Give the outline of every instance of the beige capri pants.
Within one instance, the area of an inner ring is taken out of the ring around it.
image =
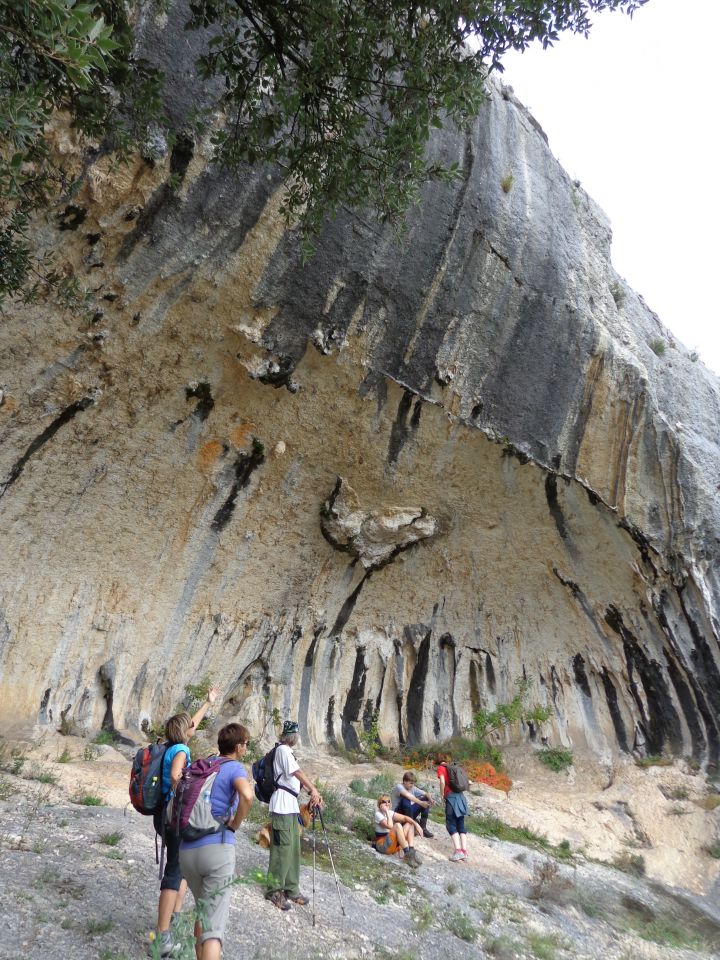
[[[182,872],[194,896],[202,929],[201,942],[211,939],[223,940],[225,927],[228,919],[235,864],[235,844],[213,843],[194,848],[180,850],[180,864]]]

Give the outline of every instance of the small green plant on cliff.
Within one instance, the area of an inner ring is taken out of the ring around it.
[[[538,751],[538,757],[542,763],[555,772],[562,772],[570,768],[573,763],[573,754],[571,750],[560,748],[546,748]]]
[[[514,182],[514,175],[509,171],[501,181],[501,187],[504,193],[509,193],[512,189]]]
[[[109,729],[101,729],[94,738],[93,742],[98,745],[113,745],[116,741],[116,737]]]
[[[379,733],[379,711],[376,710],[373,714],[371,719],[366,729],[359,734],[359,740],[362,748],[368,759],[374,760],[378,754],[382,749]]]
[[[646,871],[645,858],[639,854],[633,854],[628,851],[624,851],[614,857],[612,863],[616,868],[624,872],[637,877],[643,877]]]
[[[655,338],[650,343],[650,348],[658,357],[662,357],[666,353],[667,345],[665,341],[660,338]]]
[[[720,841],[715,841],[711,844],[702,847],[703,852],[715,859],[720,859]]]
[[[478,929],[469,917],[460,911],[455,910],[446,916],[445,921],[445,927],[455,936],[467,942],[475,942],[478,937]]]
[[[625,290],[619,282],[615,281],[611,287],[611,293],[615,303],[618,308],[622,306],[625,300],[626,296]]]
[[[552,710],[537,704],[528,707],[526,703],[533,682],[524,676],[516,680],[515,684],[517,692],[510,702],[497,705],[493,711],[478,711],[474,716],[471,731],[475,742],[482,751],[484,756],[489,756],[491,749],[488,739],[508,727],[520,723],[530,726],[538,726],[547,721],[552,715]]]
[[[56,759],[56,762],[63,764],[69,763],[72,758],[69,750],[66,746]]]

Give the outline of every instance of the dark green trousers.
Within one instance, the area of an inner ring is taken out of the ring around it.
[[[268,894],[282,889],[289,895],[295,896],[300,893],[299,882],[300,852],[300,833],[297,814],[272,814],[271,844],[267,882]]]

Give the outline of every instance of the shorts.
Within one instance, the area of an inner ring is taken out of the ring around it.
[[[375,848],[378,853],[390,855],[394,854],[398,851],[399,847],[397,839],[394,833],[388,833],[386,834],[376,834],[374,844]]]
[[[183,873],[194,896],[202,929],[201,942],[211,939],[223,941],[224,931],[228,918],[235,866],[235,844],[211,843],[193,848],[180,850],[180,863]]]
[[[161,891],[166,889],[178,891],[183,878],[179,860],[179,848],[180,840],[174,831],[165,824],[165,866],[160,885]],[[153,817],[154,826],[158,836],[162,836],[163,820],[165,813],[164,807],[161,811],[155,813]]]
[[[450,836],[457,834],[465,834],[466,832],[464,815],[456,816],[450,803],[446,801],[445,807],[446,829]]]

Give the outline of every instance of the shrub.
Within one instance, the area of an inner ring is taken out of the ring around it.
[[[383,772],[372,777],[367,783],[368,796],[376,799],[381,793],[390,793],[398,780],[390,774]]]
[[[86,744],[83,753],[83,761],[93,761],[98,759],[99,753],[96,747],[91,744]]]
[[[478,929],[469,917],[465,914],[459,911],[454,911],[445,918],[444,924],[446,928],[458,938],[468,942],[476,942],[478,935]]]
[[[375,838],[374,826],[369,817],[357,816],[352,819],[350,829],[361,840],[369,842]]]
[[[96,795],[78,793],[72,802],[82,805],[89,806],[100,806],[104,805],[104,801]]]
[[[124,835],[116,830],[115,832],[111,832],[102,834],[99,839],[100,843],[113,847],[117,846]]]
[[[62,752],[57,758],[57,762],[62,764],[67,763],[71,761],[71,755],[69,749],[65,747]]]
[[[417,932],[422,933],[426,932],[432,925],[435,918],[435,912],[432,907],[428,902],[422,902],[413,909],[412,916]]]
[[[350,782],[349,787],[350,791],[357,796],[361,797],[365,797],[369,796],[364,780],[360,779],[354,779]]]
[[[656,338],[650,342],[650,349],[659,357],[663,356],[666,352],[667,346],[665,341],[660,338]]]
[[[322,784],[319,780],[316,785],[318,790],[323,798],[324,804],[322,808],[323,821],[327,824],[339,824],[344,823],[346,819],[344,805],[336,792],[331,788],[329,784]]]
[[[720,859],[720,841],[716,841],[709,845],[703,846],[702,850],[711,857],[715,859]]]
[[[0,777],[0,800],[8,800],[13,796],[14,792],[13,783],[8,778],[3,776],[4,777]]]
[[[509,193],[513,187],[514,181],[514,176],[510,171],[501,181],[501,187],[504,193]]]
[[[93,741],[96,745],[112,745],[116,742],[116,738],[112,731],[105,729],[103,729],[98,732]]]
[[[368,759],[374,760],[383,747],[379,735],[379,712],[377,709],[373,714],[367,729],[362,731],[359,735],[359,740],[362,748]]]
[[[496,768],[489,762],[483,762],[471,761],[466,767],[466,771],[470,779],[474,782],[483,783],[508,794],[512,786],[512,782],[508,775],[504,772],[498,772]]]
[[[539,751],[538,756],[542,763],[543,763],[555,772],[562,772],[570,768],[573,762],[573,755],[571,750],[560,748],[546,748]]]
[[[528,944],[534,956],[540,960],[555,960],[557,948],[562,948],[563,944],[556,935],[550,934],[530,933],[527,938]]]
[[[513,940],[506,935],[496,936],[485,941],[484,945],[486,952],[498,960],[514,960],[524,955],[523,945]]]
[[[635,762],[638,767],[645,768],[655,766],[673,766],[673,759],[656,755],[652,755],[645,757],[637,758]]]

